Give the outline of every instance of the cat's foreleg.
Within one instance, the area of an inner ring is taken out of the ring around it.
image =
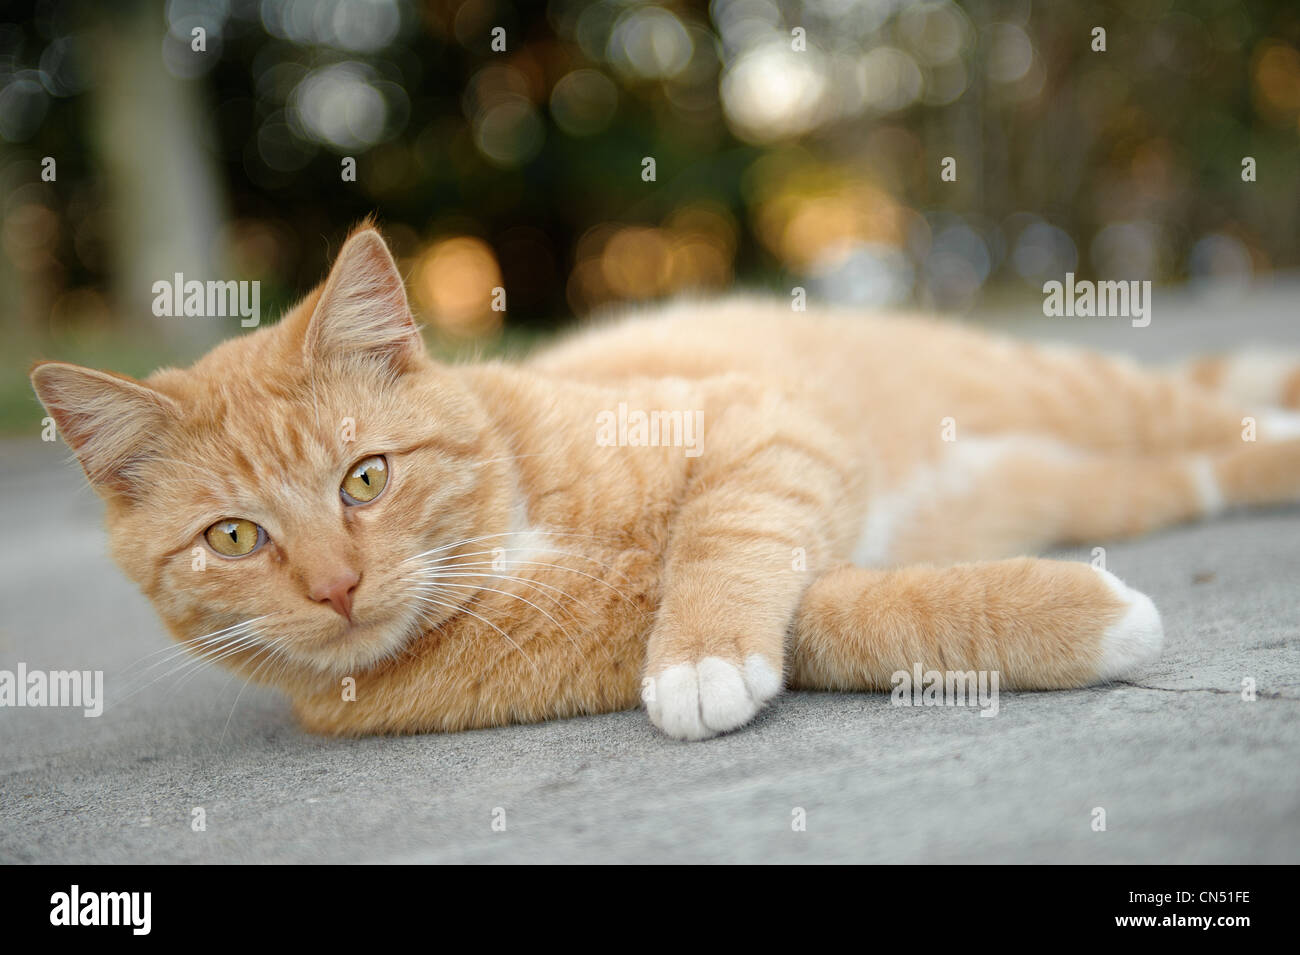
[[[797,689],[890,690],[895,674],[920,671],[997,673],[1002,688],[1053,689],[1076,687],[1123,678],[1157,657],[1162,643],[1161,621],[1152,601],[1111,574],[1085,563],[1020,558],[945,567],[913,566],[889,571],[843,566],[820,577],[808,588],[796,618],[789,662],[790,686]]]
[[[787,431],[772,426],[772,416],[736,416],[710,432],[706,450],[672,528],[665,565],[664,596],[648,641],[643,698],[652,721],[671,737],[703,739],[745,724],[783,686],[784,642],[803,590],[828,560],[830,528],[846,521],[838,512],[844,497],[843,476],[836,470],[836,451],[818,442],[807,422],[793,422]]]

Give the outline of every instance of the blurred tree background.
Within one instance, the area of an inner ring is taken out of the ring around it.
[[[143,375],[159,363],[189,361],[216,340],[241,331],[237,319],[155,318],[152,283],[170,278],[259,280],[265,322],[318,282],[349,226],[373,212],[392,243],[433,344],[447,352],[522,344],[606,305],[742,286],[866,306],[919,306],[961,313],[1004,296],[1040,296],[1043,282],[1064,276],[1204,283],[1239,291],[1300,259],[1300,5],[1290,0],[722,0],[707,2],[439,0],[45,0],[0,7],[0,183],[3,187],[0,270],[6,344],[0,427],[30,429],[39,416],[24,375],[32,357],[60,357]],[[956,181],[940,178],[944,157],[955,159]],[[495,287],[506,289],[506,311],[491,308]],[[1242,180],[1245,158],[1254,159],[1255,181]]]

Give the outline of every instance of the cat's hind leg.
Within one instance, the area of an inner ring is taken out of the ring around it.
[[[1038,436],[1091,451],[1160,454],[1221,451],[1241,442],[1243,429],[1253,425],[1259,440],[1280,440],[1300,436],[1300,363],[1291,356],[1248,355],[1192,361],[1173,368],[1155,368],[1128,359],[1071,347],[1044,347],[1016,343],[997,350],[988,361],[967,370],[943,413],[954,418],[959,433]]]
[[[1271,408],[1300,412],[1300,356],[1293,352],[1246,349],[1230,354],[1197,357],[1183,364],[1183,372],[1188,379],[1201,387],[1224,396],[1236,403],[1259,412]]]
[[[920,671],[997,673],[1002,687],[1039,690],[1078,687],[1123,678],[1156,658],[1163,640],[1159,614],[1148,597],[1126,586],[1112,574],[1084,563],[1018,558],[945,567],[915,566],[886,571],[844,565],[818,578],[807,590],[794,623],[789,686],[795,689],[888,691],[895,674]]]
[[[936,465],[938,476],[917,483],[926,494],[897,493],[877,498],[869,507],[854,562],[871,566],[984,559],[1038,551],[1056,544],[1095,545],[1180,523],[1214,516],[1231,507],[1300,503],[1300,439],[1281,441],[1236,441],[1211,451],[1150,454],[1080,450],[1040,440],[961,438]]]

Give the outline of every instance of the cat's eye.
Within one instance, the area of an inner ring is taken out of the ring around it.
[[[374,500],[383,492],[388,480],[388,469],[386,459],[382,456],[373,456],[364,459],[351,467],[340,488],[341,494],[345,502],[352,505],[369,503]]]
[[[232,558],[246,556],[258,549],[266,539],[265,531],[258,525],[245,519],[223,519],[210,526],[205,532],[205,539],[215,552],[223,556]]]

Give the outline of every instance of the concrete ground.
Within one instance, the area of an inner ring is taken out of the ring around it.
[[[32,438],[0,443],[4,494],[0,495],[0,668],[103,669],[110,703],[98,720],[62,709],[0,709],[0,861],[57,863],[250,862],[1300,862],[1300,509],[1241,515],[1132,542],[1106,542],[1108,568],[1155,599],[1165,618],[1168,648],[1162,659],[1134,682],[1071,692],[1002,695],[999,716],[982,719],[974,708],[895,708],[884,695],[788,694],[744,731],[703,743],[678,743],[661,737],[640,712],[460,734],[339,741],[306,736],[293,725],[286,704],[272,690],[246,689],[216,670],[159,682],[126,700],[120,690],[124,667],[167,644],[150,606],[109,562],[96,499],[62,447]],[[1034,319],[1014,322],[1026,336],[1066,338],[1153,359],[1258,341],[1300,350],[1296,283],[1255,292],[1246,302],[1158,291],[1152,326],[1134,330],[1124,319]],[[1105,808],[1106,832],[1093,831],[1094,808]],[[207,831],[192,832],[193,811],[203,808]],[[1242,700],[1244,678],[1255,680],[1257,699]],[[806,832],[791,829],[797,808],[806,812]]]

